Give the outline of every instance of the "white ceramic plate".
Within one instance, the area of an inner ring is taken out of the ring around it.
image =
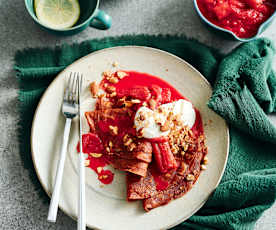
[[[62,99],[65,85],[65,78],[71,72],[81,72],[85,77],[85,90],[82,98],[89,98],[88,83],[95,80],[100,81],[102,72],[109,69],[116,69],[111,65],[116,60],[119,64],[118,68],[124,70],[134,70],[158,76],[170,83],[186,97],[190,99],[194,105],[201,113],[207,140],[209,163],[207,170],[202,172],[194,187],[183,197],[173,201],[167,205],[155,209],[147,213],[143,210],[142,202],[126,202],[126,189],[124,173],[116,171],[113,184],[102,187],[91,169],[86,168],[87,226],[94,229],[115,230],[137,230],[143,228],[143,230],[164,229],[175,226],[188,218],[198,210],[206,201],[218,184],[224,171],[228,156],[229,138],[228,128],[225,121],[208,108],[206,104],[211,95],[211,87],[205,78],[189,64],[177,57],[166,52],[155,49],[144,47],[129,46],[105,49],[91,54],[76,61],[59,74],[46,91],[41,99],[34,118],[31,137],[32,155],[35,168],[40,181],[47,194],[51,195],[59,154],[65,120],[61,112]],[[64,173],[59,206],[64,212],[73,218],[77,218],[78,190],[77,158],[76,147],[78,140],[78,119],[75,119],[72,125],[65,168]],[[88,106],[83,104],[83,109]]]

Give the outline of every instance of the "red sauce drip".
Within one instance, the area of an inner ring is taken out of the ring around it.
[[[90,161],[89,166],[87,166],[97,173],[98,177],[98,178],[101,182],[105,184],[109,184],[113,181],[114,175],[110,170],[105,170],[103,169],[99,170],[97,169],[102,168],[109,164],[107,158],[103,155],[102,157],[96,158],[89,155],[87,159],[88,160]]]
[[[113,173],[109,170],[102,170],[101,173],[98,173],[98,179],[104,184],[111,184],[114,178],[114,173]]]
[[[255,35],[260,25],[265,21],[275,12],[276,8],[276,0],[197,0],[198,6],[201,12],[209,21],[218,26],[234,32],[238,37],[243,38],[249,38]]]
[[[98,174],[98,178],[101,182],[105,184],[109,184],[113,181],[114,173],[113,173],[109,170],[105,170],[102,168],[109,164],[108,162],[108,158],[107,157],[103,155],[100,157],[94,157],[90,155],[89,154],[90,153],[101,153],[103,149],[102,143],[100,139],[96,134],[92,133],[82,134],[83,149],[83,153],[84,153],[88,154],[87,161],[89,159],[89,163],[88,167],[90,168]],[[78,153],[80,150],[80,144],[78,143],[77,148]]]
[[[199,137],[198,136],[202,135],[204,131],[203,130],[203,125],[200,113],[196,108],[194,108],[196,115],[196,119],[194,124],[191,130],[192,130],[195,135],[195,136]]]

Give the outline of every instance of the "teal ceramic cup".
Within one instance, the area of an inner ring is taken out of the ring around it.
[[[36,16],[34,8],[34,1],[32,0],[25,0],[25,5],[30,15],[39,26],[48,31],[55,34],[60,35],[72,35],[80,32],[88,27],[92,27],[97,29],[104,30],[109,29],[111,26],[112,20],[110,16],[103,11],[98,8],[100,0],[79,0],[80,8],[80,17],[76,24],[73,27],[64,29],[53,29],[45,25],[41,22],[40,22]]]
[[[218,26],[209,21],[201,12],[198,6],[197,1],[198,0],[194,0],[194,6],[196,11],[198,15],[201,19],[204,24],[207,25],[207,28],[226,39],[230,40],[234,40],[242,42],[247,42],[256,39],[260,34],[266,30],[275,18],[276,16],[276,11],[265,21],[260,25],[257,32],[255,36],[248,38],[241,38],[239,37],[231,31]]]

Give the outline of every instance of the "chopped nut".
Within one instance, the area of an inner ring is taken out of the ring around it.
[[[140,128],[137,133],[137,137],[139,138],[143,138],[144,132],[144,128]]]
[[[105,82],[103,86],[106,88],[108,86],[107,82],[106,84]]]
[[[185,152],[183,151],[181,151],[181,155],[184,156],[185,154]]]
[[[140,112],[139,114],[139,118],[142,122],[143,121],[146,119],[145,114]]]
[[[106,150],[109,154],[110,152],[110,148],[108,147],[106,147]]]
[[[129,151],[133,151],[136,147],[136,144],[134,143],[130,143],[132,144],[128,145],[128,147],[127,147]]]
[[[206,170],[207,169],[206,165],[201,165],[200,168],[202,170]]]
[[[99,97],[99,99],[101,99],[105,97],[107,95],[105,94],[101,94],[97,97]]]
[[[116,88],[113,86],[108,86],[107,85],[106,90],[108,93],[112,93],[115,92]]]
[[[109,70],[105,71],[103,73],[104,78],[105,77],[111,77],[112,76],[112,72]]]
[[[133,141],[130,137],[129,140],[128,138],[126,142],[124,142],[125,147],[126,146],[130,145]]]
[[[104,169],[102,167],[97,167],[97,172],[99,173]]]
[[[203,164],[206,165],[208,164],[208,157],[206,155],[203,160]]]
[[[117,95],[116,92],[111,92],[113,93],[109,94],[109,97],[115,97]]]
[[[116,135],[118,135],[118,127],[116,126],[109,125],[109,129],[111,134],[115,136]]]
[[[125,72],[119,71],[117,73],[118,78],[120,79],[124,78],[127,74]]]
[[[107,179],[108,177],[108,175],[102,175],[103,180],[104,179]]]
[[[126,97],[122,97],[124,98],[120,98],[118,101],[118,105],[120,106],[123,106],[125,101],[126,101]]]
[[[133,99],[130,101],[134,104],[138,104],[142,102],[138,99]]]
[[[156,107],[157,103],[155,100],[151,99],[149,101],[149,106],[153,111]]]
[[[129,136],[127,135],[129,134],[125,134],[123,138],[123,142],[126,142]]]
[[[171,121],[173,118],[173,112],[169,112],[167,119],[169,121]]]
[[[185,143],[187,142],[182,142],[182,144],[181,144],[183,148],[183,151],[187,151],[189,146],[189,145]]]
[[[178,114],[176,115],[174,115],[173,120],[176,121],[181,119],[180,115]]]
[[[172,175],[170,173],[166,173],[165,176],[166,177],[168,178]]]
[[[170,123],[166,121],[161,127],[160,125],[160,131],[163,132],[168,131],[170,129],[169,124]]]
[[[110,149],[112,149],[113,145],[112,141],[109,141],[108,146],[109,144]]]
[[[171,150],[173,154],[177,154],[178,152],[178,150],[174,145],[171,149]]]
[[[184,162],[181,162],[181,165],[182,169],[187,170],[188,169],[188,165]]]
[[[186,178],[188,181],[193,181],[195,179],[194,175],[190,174],[188,174]]]
[[[99,86],[94,80],[90,85],[90,89],[93,97],[96,98],[99,90]]]
[[[134,104],[130,101],[126,101],[122,104],[126,107],[130,107]]]
[[[155,123],[159,125],[162,125],[162,121],[161,118],[155,118]]]
[[[192,136],[193,136],[193,133],[191,129],[189,130],[188,131],[189,135]]]
[[[114,61],[112,64],[113,67],[116,67],[120,64],[118,62]]]
[[[163,113],[163,111],[164,111],[162,107],[159,107],[158,110],[159,113]]]
[[[173,119],[174,124],[178,126],[181,126],[182,124],[182,122],[179,114],[177,114]]]
[[[114,77],[112,77],[109,79],[109,83],[110,82],[114,84],[118,83],[119,82],[118,78]]]
[[[95,158],[98,158],[102,156],[102,153],[92,153],[88,154]]]
[[[90,164],[90,160],[86,160],[84,161],[85,167],[88,167]]]

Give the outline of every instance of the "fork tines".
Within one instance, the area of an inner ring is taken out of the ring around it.
[[[79,73],[75,72],[73,73],[71,72],[68,80],[67,85],[64,96],[64,101],[71,104],[80,102],[79,101],[80,90],[81,88],[83,79],[83,75]]]

